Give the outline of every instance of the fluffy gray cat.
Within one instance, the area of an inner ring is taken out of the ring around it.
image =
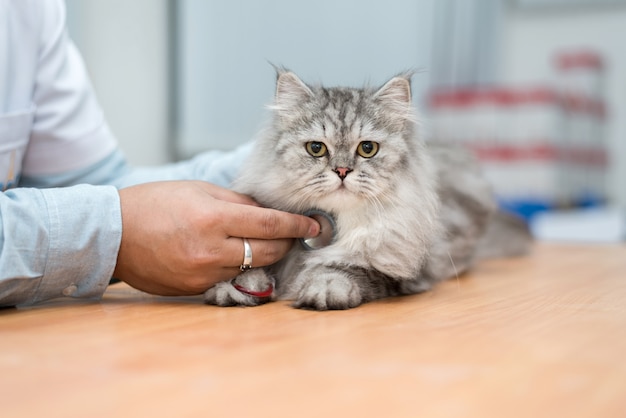
[[[411,104],[410,73],[396,76],[378,89],[308,86],[291,71],[278,70],[272,125],[259,139],[254,153],[250,155],[234,185],[236,191],[249,195],[265,206],[295,213],[316,209],[331,214],[336,223],[335,240],[330,246],[308,251],[297,244],[281,262],[266,268],[254,268],[239,275],[231,281],[219,283],[204,294],[207,303],[225,306],[241,305],[252,306],[278,299],[292,300],[295,307],[321,310],[353,308],[365,302],[389,296],[404,295],[426,291],[437,281],[455,276],[468,269],[479,253],[489,253],[490,238],[484,236],[488,224],[496,221],[499,225],[491,235],[498,237],[509,234],[508,245],[495,249],[497,254],[523,252],[528,248],[529,237],[522,224],[495,215],[496,207],[489,186],[468,154],[463,149],[423,142],[419,134],[417,116]]]

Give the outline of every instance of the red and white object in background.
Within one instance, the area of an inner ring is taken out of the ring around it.
[[[597,100],[602,98],[604,93],[603,77],[604,69],[604,63],[602,57],[598,52],[588,49],[578,49],[576,50],[556,52],[554,61],[556,72],[555,85],[559,91],[573,93],[580,96],[593,98]]]
[[[606,196],[606,175],[608,164],[604,130],[606,118],[604,98],[604,63],[600,54],[595,51],[586,49],[559,52],[555,56],[556,79],[555,83],[564,101],[566,134],[571,143],[563,157],[567,163],[568,176],[572,179],[576,193],[573,202],[586,203],[603,200]]]
[[[559,98],[555,91],[543,87],[522,89],[499,87],[491,88],[438,91],[431,95],[430,105],[433,139],[464,144],[474,152],[482,164],[485,174],[492,184],[497,195],[504,200],[514,200],[553,201],[563,190],[558,158],[562,139],[562,116]]]
[[[558,55],[556,68],[559,82],[548,86],[526,87],[498,87],[451,89],[434,91],[430,96],[431,133],[434,140],[460,143],[473,150],[482,163],[485,174],[491,182],[498,197],[510,207],[545,208],[594,204],[601,201],[606,197],[605,180],[608,160],[603,134],[606,116],[602,92],[602,60],[598,54],[577,52]]]

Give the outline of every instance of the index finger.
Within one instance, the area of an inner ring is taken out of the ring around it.
[[[273,209],[238,204],[234,204],[228,208],[231,221],[224,224],[225,232],[230,236],[261,239],[302,238],[309,238],[319,236],[320,228],[319,223],[307,216],[294,214]]]
[[[246,205],[261,206],[249,196],[206,182],[202,181],[194,181],[197,186],[202,188],[204,192],[208,193],[212,197],[221,200],[233,203],[245,204]]]

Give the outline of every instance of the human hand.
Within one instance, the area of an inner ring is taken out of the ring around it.
[[[251,198],[205,182],[197,181],[174,181],[142,184],[119,190],[123,226],[121,243],[114,273],[115,277],[140,290],[159,295],[183,295],[200,294],[216,283],[236,276],[243,260],[244,248],[242,238],[247,237],[252,248],[254,268],[269,265],[283,257],[290,249],[294,238],[318,236],[320,229],[319,224],[308,217],[260,207]]]

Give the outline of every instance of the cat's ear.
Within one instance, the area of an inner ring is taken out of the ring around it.
[[[278,70],[277,75],[276,88],[274,105],[271,107],[279,112],[289,112],[309,99],[313,97],[313,93],[309,87],[303,82],[292,72],[284,70]]]
[[[395,77],[390,80],[375,93],[374,97],[378,99],[383,104],[391,107],[406,108],[411,106],[411,75],[401,75]]]
[[[382,105],[395,114],[403,119],[407,118],[411,118],[412,112],[411,103],[412,101],[410,80],[411,74],[397,76],[391,79],[374,94],[374,98]]]

